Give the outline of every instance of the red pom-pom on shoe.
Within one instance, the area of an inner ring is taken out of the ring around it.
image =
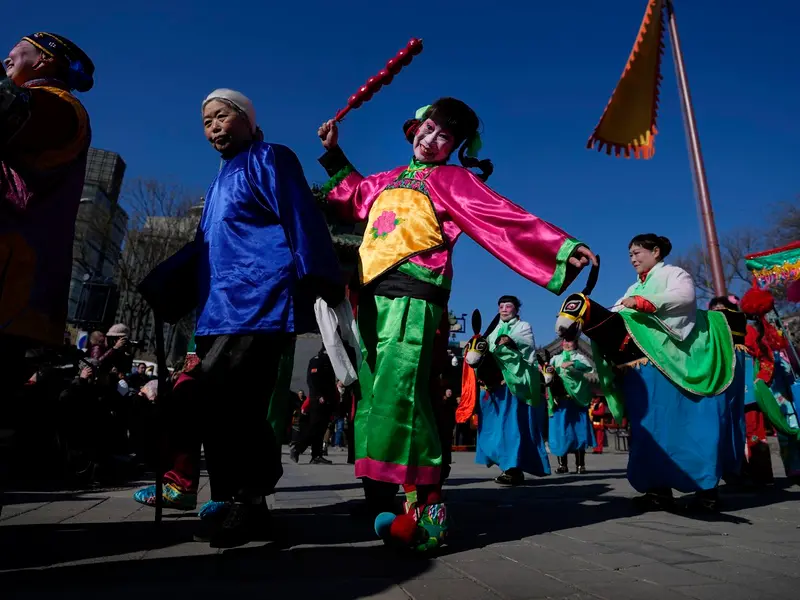
[[[400,541],[405,544],[411,545],[416,534],[417,524],[412,513],[408,514],[400,515],[392,522],[390,529],[390,533],[393,539]]]

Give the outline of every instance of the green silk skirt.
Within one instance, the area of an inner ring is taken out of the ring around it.
[[[435,335],[443,313],[443,308],[426,301],[408,297],[394,298],[366,295],[359,300],[358,322],[362,340],[363,363],[358,371],[362,396],[358,403],[355,419],[355,477],[397,484],[439,484],[442,466],[442,449],[430,392],[431,368]]]

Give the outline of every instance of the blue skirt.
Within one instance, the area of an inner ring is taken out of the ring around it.
[[[740,465],[744,447],[737,451],[740,421],[743,416],[744,386],[744,354],[737,353],[734,380],[726,391],[716,397],[700,397],[686,393],[671,382],[652,364],[627,370],[623,377],[623,389],[627,413],[631,427],[631,438],[628,468],[628,479],[633,488],[642,493],[658,488],[670,488],[686,493],[716,488],[724,471],[733,467],[734,460]]]
[[[572,452],[583,451],[596,445],[594,431],[588,415],[588,409],[580,407],[577,403],[570,399],[562,400],[549,419],[549,444],[550,452],[556,456],[562,457]]]
[[[504,471],[513,468],[518,468],[531,475],[538,476],[550,475],[551,471],[543,437],[542,426],[547,418],[545,402],[534,408],[513,396],[505,385],[492,392],[484,391],[477,408],[479,417],[476,453],[476,463],[489,466],[498,465]]]

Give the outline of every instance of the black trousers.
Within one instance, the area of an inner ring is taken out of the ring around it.
[[[302,454],[310,446],[312,458],[317,458],[322,456],[323,444],[323,440],[330,421],[333,409],[333,405],[330,401],[320,404],[319,398],[311,398],[309,405],[309,421],[306,427],[301,429],[300,437],[295,447],[298,454]]]
[[[229,501],[233,499],[248,499],[271,494],[282,475],[280,448],[268,420],[269,404],[276,383],[280,358],[292,339],[287,334],[255,334],[197,337],[196,342],[197,353],[201,360],[199,377],[201,385],[200,404],[197,408],[203,415],[202,433],[211,487],[211,498],[216,501]]]

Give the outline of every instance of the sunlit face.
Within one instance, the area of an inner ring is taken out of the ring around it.
[[[203,107],[203,123],[206,138],[211,144],[223,157],[227,158],[235,155],[254,139],[250,123],[245,115],[236,110],[227,103],[217,100],[212,100]]]
[[[657,246],[651,251],[637,245],[632,245],[629,249],[629,253],[630,261],[637,273],[641,275],[650,271],[660,260],[660,250]]]
[[[8,57],[2,62],[9,79],[13,81],[16,85],[21,85],[29,81],[45,75],[43,71],[52,60],[45,57],[42,52],[30,43],[26,41],[20,41],[10,52]]]
[[[437,163],[446,161],[454,149],[455,141],[452,134],[430,119],[428,119],[421,124],[416,133],[413,140],[413,149],[415,158],[419,161],[425,163]]]
[[[514,303],[510,302],[503,302],[498,305],[499,310],[499,314],[502,321],[506,322],[511,320],[517,316],[518,310]]]

